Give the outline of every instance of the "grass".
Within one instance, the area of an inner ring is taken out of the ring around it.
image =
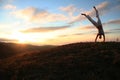
[[[0,61],[0,79],[3,80],[120,80],[120,43],[118,42],[107,42],[103,43],[77,43],[60,46],[49,49],[36,51],[27,51],[20,54],[11,56]]]

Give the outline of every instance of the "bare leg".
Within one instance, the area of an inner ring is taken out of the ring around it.
[[[97,22],[96,22],[88,15],[82,13],[81,15],[83,15],[94,25],[97,29],[97,24],[98,26]]]
[[[94,5],[93,9],[94,8],[96,12],[96,16],[98,20],[97,23],[100,25],[102,25],[99,15],[98,11]]]
[[[95,9],[96,13],[96,17],[99,17],[98,11],[95,6],[92,7]]]
[[[99,35],[97,33],[96,39],[95,37],[95,42],[97,42],[97,39]]]

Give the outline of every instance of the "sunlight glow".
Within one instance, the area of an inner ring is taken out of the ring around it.
[[[36,41],[29,36],[29,35],[16,31],[12,33],[11,38],[14,39],[18,40],[18,43],[25,43],[32,42]]]

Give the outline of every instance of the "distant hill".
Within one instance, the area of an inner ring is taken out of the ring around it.
[[[38,49],[38,51],[47,49],[55,47],[56,46],[45,45],[47,46],[36,46],[24,44],[21,44],[9,43],[0,42],[0,59],[2,59],[7,58],[16,54],[19,54],[24,52],[33,51],[37,51]]]
[[[77,43],[60,46],[46,50],[40,51],[35,51],[37,52],[32,51],[28,52],[24,52],[21,54],[16,55],[5,59],[0,61],[0,80],[120,80],[120,43],[116,42],[108,42],[104,43]]]

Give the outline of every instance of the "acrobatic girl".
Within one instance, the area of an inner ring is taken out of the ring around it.
[[[96,18],[99,20],[97,22],[93,20],[90,16],[83,13],[80,15],[84,15],[94,26],[98,29],[98,33],[95,39],[95,42],[97,42],[97,38],[99,37],[99,39],[102,39],[102,35],[103,37],[103,42],[105,42],[105,36],[104,32],[101,21],[99,17],[99,15],[98,11],[94,5],[93,9],[94,8],[96,12]]]

